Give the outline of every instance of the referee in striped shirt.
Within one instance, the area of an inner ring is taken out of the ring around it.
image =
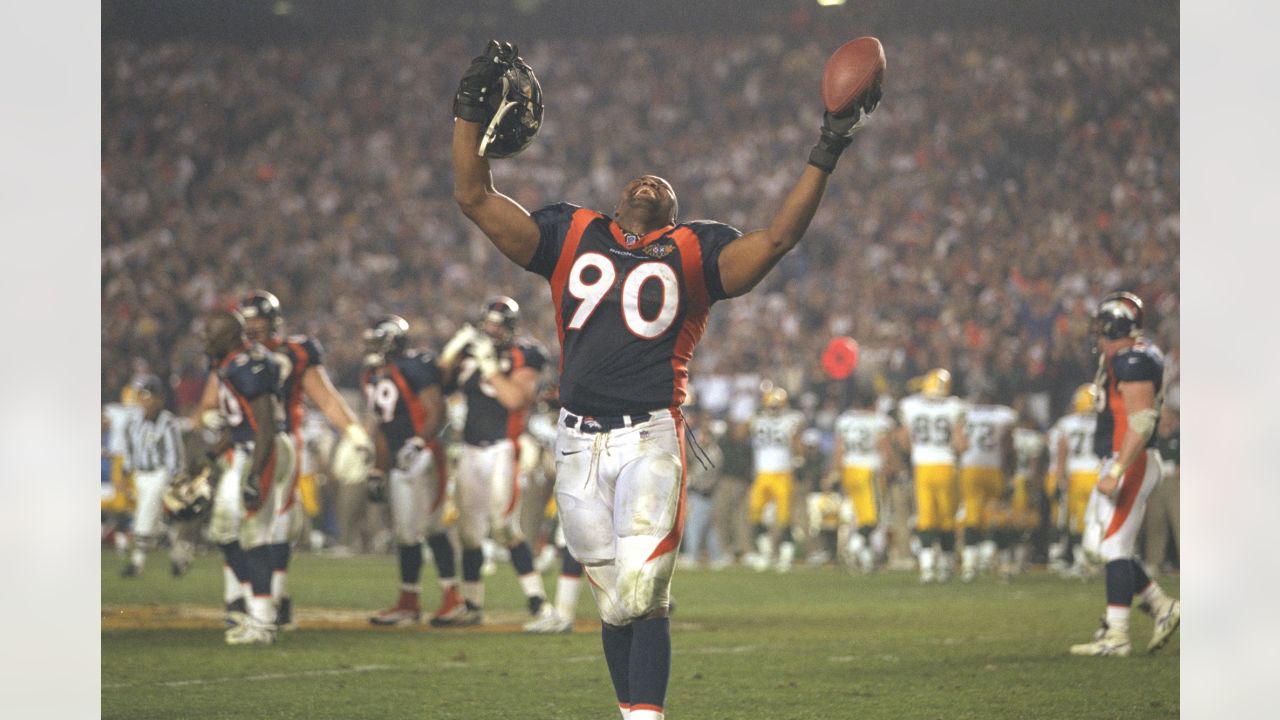
[[[164,491],[182,469],[184,461],[182,437],[176,416],[164,408],[165,397],[163,384],[157,376],[149,375],[134,381],[143,414],[134,418],[126,428],[126,442],[125,467],[133,471],[136,497],[136,505],[130,561],[121,574],[125,577],[137,577],[143,569],[147,550],[155,546],[162,530],[161,501]]]

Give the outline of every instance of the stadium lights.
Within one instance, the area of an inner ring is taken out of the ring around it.
[[[825,7],[834,6],[840,6],[845,4],[845,0],[817,0],[818,4]]]

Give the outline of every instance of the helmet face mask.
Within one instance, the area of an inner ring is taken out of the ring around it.
[[[365,351],[363,363],[366,367],[380,367],[387,364],[388,358],[403,354],[407,348],[407,336],[409,328],[407,321],[397,315],[389,315],[379,319],[365,330],[362,337]]]
[[[479,154],[485,157],[497,159],[511,157],[524,150],[532,141],[541,127],[544,109],[540,85],[532,70],[522,59],[516,57],[501,78],[503,93],[493,95],[494,113],[485,130],[479,148]]]
[[[1094,316],[1091,327],[1094,336],[1100,340],[1114,340],[1139,336],[1144,325],[1144,313],[1142,300],[1130,292],[1116,292],[1105,297],[1099,304]]]
[[[487,301],[480,315],[479,323],[482,330],[492,338],[500,343],[509,342],[514,336],[520,313],[519,304],[513,299],[506,296],[498,296]]]
[[[253,342],[262,342],[268,339],[270,335],[279,333],[283,324],[283,319],[279,299],[273,294],[264,290],[256,290],[241,301],[238,310],[246,322],[246,333]],[[264,334],[263,320],[266,324]]]

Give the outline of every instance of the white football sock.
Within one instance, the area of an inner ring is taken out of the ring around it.
[[[483,607],[484,601],[484,585],[482,581],[463,581],[463,595],[466,600],[477,607]]]
[[[244,596],[240,582],[230,567],[224,564],[224,603],[228,604]]]
[[[541,575],[536,572],[531,572],[519,577],[519,583],[526,597],[545,597],[545,589]]]
[[[555,606],[561,618],[571,620],[575,617],[578,600],[581,588],[581,578],[561,575],[557,582]]]
[[[280,600],[287,595],[287,572],[284,570],[276,570],[272,572],[271,585],[271,596],[274,602],[278,605]]]

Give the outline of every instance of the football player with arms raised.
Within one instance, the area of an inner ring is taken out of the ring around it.
[[[833,457],[836,468],[836,481],[841,483],[845,495],[853,505],[857,526],[848,539],[849,561],[865,573],[874,570],[874,557],[870,539],[879,522],[880,499],[886,496],[885,478],[896,460],[890,446],[889,434],[895,424],[890,416],[875,409],[876,395],[868,388],[860,388],[855,398],[855,405],[838,416],[835,425],[836,446]]]
[[[1151,579],[1135,555],[1135,543],[1146,509],[1147,499],[1161,479],[1161,459],[1156,446],[1156,428],[1163,399],[1163,358],[1160,350],[1143,336],[1144,312],[1142,301],[1134,293],[1116,292],[1101,300],[1092,325],[1100,358],[1095,384],[1100,395],[1094,440],[1095,453],[1103,462],[1090,500],[1082,545],[1086,553],[1096,557],[1105,567],[1107,605],[1102,625],[1092,642],[1071,646],[1071,654],[1093,656],[1130,654],[1129,615],[1135,594],[1143,608],[1154,616],[1154,631],[1146,651],[1153,652],[1164,646],[1180,623],[1180,604]]]
[[[465,72],[456,95],[453,146],[455,197],[462,210],[509,260],[549,281],[562,350],[559,385],[562,408],[558,425],[556,498],[570,553],[584,564],[602,620],[603,649],[622,716],[634,720],[662,718],[671,665],[669,591],[683,525],[686,469],[683,421],[680,414],[694,348],[703,333],[711,303],[748,292],[800,240],[824,194],[828,178],[859,121],[880,99],[879,85],[865,94],[846,117],[825,116],[819,141],[800,177],[767,227],[747,234],[717,222],[680,222],[675,190],[656,174],[637,177],[624,186],[611,215],[559,202],[531,213],[494,188],[488,157],[506,157],[527,145],[541,120],[541,100],[531,73],[511,45],[492,42]]]
[[[279,356],[246,339],[244,318],[237,311],[215,311],[206,317],[204,325],[205,350],[215,373],[220,410],[228,432],[211,453],[211,459],[230,449],[230,461],[217,486],[209,534],[223,549],[230,565],[234,561],[230,545],[243,549],[238,575],[247,579],[251,590],[246,604],[247,614],[226,631],[227,644],[270,644],[275,642],[277,615],[271,592],[272,568],[269,546],[278,513],[291,498],[296,452],[291,436],[286,430],[282,395],[289,368],[281,364]]]
[[[372,442],[352,410],[335,388],[322,362],[322,349],[317,339],[301,334],[284,336],[281,306],[274,294],[258,289],[242,299],[238,308],[245,321],[247,338],[252,342],[258,343],[279,356],[288,373],[281,388],[284,400],[286,430],[294,440],[295,447],[302,449],[303,395],[316,406],[339,434],[340,439],[334,455],[333,470],[337,476],[363,475],[373,454]],[[291,479],[284,506],[277,509],[271,533],[272,597],[278,608],[280,626],[288,630],[294,627],[291,599],[287,589],[287,571],[290,558],[290,541],[305,523],[303,510],[296,491],[297,477]]]
[[[961,554],[961,581],[970,583],[978,573],[980,548],[987,540],[992,523],[987,510],[990,504],[1001,496],[1006,485],[1006,472],[1010,469],[1012,454],[1011,431],[1017,420],[1017,414],[1011,407],[993,403],[989,391],[981,391],[975,399],[977,403],[969,406],[965,420],[965,427],[969,440],[969,446],[961,458],[960,483],[961,501],[965,509],[962,525],[963,548]]]
[[[376,417],[378,438],[377,468],[380,474],[374,478],[370,493],[372,501],[388,500],[399,554],[400,591],[397,603],[369,618],[374,625],[406,625],[418,622],[421,616],[421,571],[424,539],[431,549],[442,593],[442,603],[430,620],[434,626],[457,621],[465,607],[457,587],[455,549],[444,530],[443,519],[447,490],[446,462],[443,445],[438,437],[446,418],[441,374],[433,353],[408,349],[409,323],[399,316],[389,315],[376,320],[363,334],[365,370],[362,381],[369,411]],[[384,477],[386,488],[378,487]]]
[[[1072,557],[1072,564],[1067,573],[1081,578],[1089,573],[1088,566],[1081,547],[1081,539],[1084,527],[1084,513],[1093,489],[1097,482],[1100,462],[1094,451],[1094,436],[1097,423],[1096,415],[1097,387],[1090,382],[1079,386],[1073,395],[1072,412],[1060,418],[1050,431],[1050,441],[1054,450],[1055,475],[1061,488],[1064,484],[1067,544]]]
[[[534,566],[532,550],[520,527],[521,493],[520,437],[537,394],[539,379],[547,354],[536,342],[515,336],[520,306],[510,297],[498,296],[486,301],[477,326],[464,325],[443,350],[440,365],[446,377],[446,389],[459,391],[465,396],[467,411],[462,434],[463,446],[458,466],[457,497],[462,554],[463,592],[467,608],[456,623],[477,624],[483,621],[484,589],[482,574],[484,540],[491,534],[508,549],[531,615],[535,618],[551,614],[542,579]]]

